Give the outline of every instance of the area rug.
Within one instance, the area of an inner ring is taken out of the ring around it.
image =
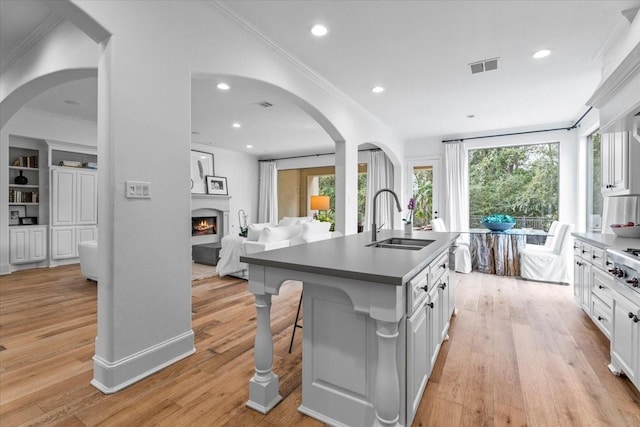
[[[192,267],[191,280],[199,280],[215,276],[217,276],[216,267],[197,263],[192,263]]]

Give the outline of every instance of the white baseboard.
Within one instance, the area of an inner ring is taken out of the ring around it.
[[[90,384],[105,394],[112,394],[184,358],[195,352],[193,331],[189,330],[188,332],[127,357],[111,363],[98,355],[93,356],[94,366],[94,377]]]

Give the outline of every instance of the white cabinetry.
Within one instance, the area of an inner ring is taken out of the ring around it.
[[[588,243],[576,237],[574,245],[574,298],[577,304],[588,314],[599,329],[610,339],[613,318],[612,309],[612,297],[613,277],[606,271],[612,264],[607,260],[605,249]]]
[[[31,263],[43,261],[47,260],[46,244],[47,226],[23,226],[21,227],[14,227],[10,228],[10,264],[16,264]]]
[[[77,244],[83,241],[93,240],[97,239],[97,172],[92,170],[67,168],[63,167],[52,167],[51,186],[51,259],[56,260],[74,258],[78,257]]]
[[[634,143],[630,144],[629,136],[629,132],[624,130],[603,133],[601,141],[601,154],[602,164],[601,191],[604,196],[615,196],[640,194],[640,169],[637,164],[640,162],[640,144]]]
[[[409,283],[407,308],[417,307],[407,320],[406,326],[407,340],[407,354],[406,358],[407,368],[406,401],[407,425],[411,425],[430,375],[440,350],[442,341],[447,334],[449,325],[449,318],[452,311],[454,301],[450,296],[448,261],[448,251],[446,251],[413,279]]]
[[[622,371],[636,387],[640,387],[640,378],[638,370],[640,367],[640,306],[633,303],[625,297],[617,292],[614,292],[613,299],[613,325],[611,341],[611,364],[610,369],[615,372]]]

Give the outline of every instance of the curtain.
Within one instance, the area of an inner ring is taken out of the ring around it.
[[[386,188],[393,190],[394,184],[394,173],[393,164],[382,150],[369,152],[367,172],[367,185],[365,205],[364,231],[370,231],[373,220],[372,216],[373,202],[373,198],[378,190]],[[377,226],[386,229],[393,229],[394,225],[394,217],[395,201],[390,193],[383,193],[378,196],[377,203],[377,215],[376,222]]]
[[[449,231],[461,232],[469,230],[469,186],[468,155],[465,144],[462,141],[445,143],[445,178],[446,184],[445,203],[446,209],[444,219]],[[463,241],[468,241],[468,234],[462,234],[460,240]]]
[[[625,223],[629,221],[636,223],[640,223],[640,197],[636,196],[628,196],[624,197],[604,197],[602,225],[602,234],[614,234],[610,227],[611,224]]]
[[[263,223],[267,222],[275,224],[278,222],[277,178],[277,167],[275,161],[266,161],[264,162],[260,162],[259,181],[259,193],[258,216],[258,222]]]

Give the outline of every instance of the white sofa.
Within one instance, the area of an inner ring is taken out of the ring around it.
[[[310,217],[284,217],[277,225],[268,223],[249,224],[247,238],[234,235],[228,235],[222,238],[221,243],[220,258],[215,269],[220,276],[227,275],[246,277],[247,265],[239,261],[240,256],[302,244],[323,240],[341,235],[341,233],[333,233],[329,231],[331,224],[314,220]]]

